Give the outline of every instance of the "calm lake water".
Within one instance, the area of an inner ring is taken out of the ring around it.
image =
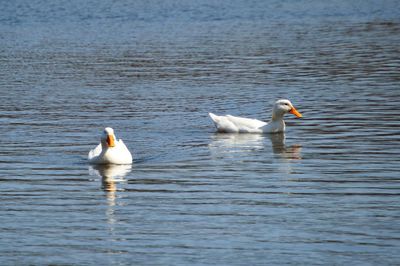
[[[0,264],[5,265],[212,265],[319,264],[394,265],[400,262],[400,11],[399,1],[179,1],[77,1],[18,1],[0,1],[0,144]],[[285,135],[244,135],[216,134],[207,112],[237,115],[269,120],[273,102],[279,98],[289,98],[303,115],[302,119],[286,116],[287,130]],[[135,158],[132,166],[93,168],[87,164],[87,152],[98,143],[101,132],[105,126],[113,127],[131,150]]]

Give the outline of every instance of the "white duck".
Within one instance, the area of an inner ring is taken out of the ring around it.
[[[94,149],[89,152],[88,157],[89,162],[93,164],[132,164],[132,156],[130,152],[121,139],[117,140],[114,134],[114,130],[109,127],[105,128],[101,137],[101,141],[99,145]]]
[[[268,123],[255,119],[237,117],[229,115],[223,116],[218,116],[212,113],[208,113],[216,126],[218,132],[231,133],[277,133],[285,131],[285,123],[283,117],[286,113],[290,113],[300,118],[302,116],[295,108],[289,100],[284,99],[280,99],[275,102],[272,112],[272,120]]]

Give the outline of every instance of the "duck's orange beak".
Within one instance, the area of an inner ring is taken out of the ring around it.
[[[299,118],[303,117],[301,116],[303,115],[294,108],[296,107],[292,107],[292,108],[289,112]]]
[[[107,138],[107,143],[109,147],[115,147],[115,143],[114,136],[112,135],[108,135]]]

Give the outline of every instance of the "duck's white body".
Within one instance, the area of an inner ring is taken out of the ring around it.
[[[210,112],[209,115],[213,121],[216,127],[218,132],[231,133],[276,133],[285,131],[285,124],[283,120],[276,121],[272,121],[268,123],[255,119],[246,118],[229,115],[223,116],[218,116]]]
[[[117,140],[115,136],[112,128],[106,128],[101,138],[101,142],[96,148],[91,150],[88,155],[88,159],[90,163],[95,164],[132,164],[132,156],[130,152],[126,146],[121,139]]]
[[[213,121],[216,127],[218,132],[231,133],[279,133],[285,131],[285,123],[283,117],[286,113],[290,112],[298,117],[302,116],[293,106],[289,100],[279,100],[275,102],[272,114],[272,118],[269,123],[255,119],[246,118],[229,115],[223,116],[219,116],[209,112],[209,115]]]

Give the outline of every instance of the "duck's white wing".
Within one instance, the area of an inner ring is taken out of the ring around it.
[[[227,114],[227,118],[234,124],[239,128],[239,132],[259,129],[267,124],[268,123],[255,119],[254,119],[239,117],[228,115]]]
[[[262,133],[262,127],[268,124],[267,123],[256,119],[252,119],[233,116],[229,115],[225,116],[218,116],[214,114],[210,113],[209,115],[214,122],[216,127],[219,132],[236,133]]]
[[[235,124],[234,124],[225,116],[218,116],[212,113],[209,113],[209,115],[213,121],[217,129],[217,131],[221,132],[232,133],[238,132],[238,129]]]
[[[88,157],[89,161],[92,161],[95,157],[99,156],[102,151],[102,148],[100,143],[99,145],[95,146],[97,147],[89,151]]]
[[[129,150],[126,146],[122,140],[123,139],[119,139],[117,142],[116,146],[118,150],[118,154],[119,160],[121,164],[128,164],[132,163],[132,156]]]

